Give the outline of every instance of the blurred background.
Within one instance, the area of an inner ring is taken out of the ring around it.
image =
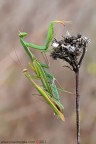
[[[45,41],[49,22],[53,20],[68,20],[72,21],[72,24],[67,24],[65,28],[58,24],[54,25],[54,33],[55,37],[59,40],[64,36],[67,30],[72,34],[81,33],[91,39],[91,42],[88,47],[80,72],[80,80],[81,112],[81,140],[82,144],[96,144],[96,52],[95,48],[96,34],[96,1],[94,0],[47,0],[15,0],[0,0],[0,140],[27,140],[46,140],[46,143],[51,144],[76,144],[75,104],[75,96],[60,92],[61,101],[65,108],[64,113],[66,119],[65,123],[58,119],[53,115],[53,110],[37,96],[32,96],[32,93],[36,93],[36,90],[34,88],[22,73],[22,67],[16,63],[18,63],[18,59],[16,55],[16,52],[25,69],[29,60],[19,41],[18,30],[27,32],[28,34],[26,41],[32,42],[39,45],[43,45]],[[53,61],[48,52],[47,55],[51,64],[50,70],[65,89],[75,93],[75,80],[74,73],[69,69],[62,67],[67,64],[63,61]],[[35,50],[31,51],[37,56],[40,61],[44,62],[41,54]]]

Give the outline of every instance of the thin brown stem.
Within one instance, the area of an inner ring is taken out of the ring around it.
[[[77,131],[77,144],[80,144],[80,101],[79,88],[79,69],[75,72],[76,80],[76,123],[77,129],[76,127]]]
[[[79,67],[80,67],[81,64],[85,54],[86,50],[85,46],[83,49],[83,51],[81,57],[78,63]]]

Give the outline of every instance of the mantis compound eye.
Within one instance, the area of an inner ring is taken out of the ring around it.
[[[19,35],[19,37],[24,37],[28,34],[25,32],[20,32]]]

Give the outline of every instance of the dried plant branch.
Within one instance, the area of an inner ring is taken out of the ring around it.
[[[79,85],[79,70],[83,59],[85,55],[86,49],[87,44],[89,41],[87,37],[80,35],[82,34],[77,34],[77,36],[71,36],[69,32],[67,32],[65,37],[63,37],[63,40],[59,41],[58,42],[55,38],[52,45],[53,47],[53,51],[51,53],[51,58],[52,56],[55,61],[57,58],[62,59],[68,63],[69,63],[69,64],[73,69],[71,70],[73,70],[75,74],[76,86],[76,120],[77,136],[77,144],[80,144],[80,102]],[[65,66],[68,67],[69,69],[69,66]]]

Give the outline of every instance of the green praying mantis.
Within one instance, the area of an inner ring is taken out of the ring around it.
[[[33,54],[29,49],[30,48],[38,49],[39,50],[44,51],[46,52],[49,46],[49,45],[53,38],[53,27],[54,23],[60,23],[64,25],[64,22],[60,21],[51,21],[49,25],[48,32],[45,44],[44,46],[40,46],[30,43],[25,42],[24,39],[24,37],[28,34],[24,32],[21,32],[19,33],[20,41],[23,47],[30,58],[31,62],[28,64],[31,69],[32,69],[35,74],[35,76],[30,75],[27,69],[25,69],[23,70],[24,74],[27,78],[28,79],[29,79],[32,84],[36,89],[39,93],[46,101],[52,108],[54,111],[55,115],[59,116],[63,121],[65,120],[64,115],[63,116],[62,112],[64,109],[63,105],[61,104],[58,92],[58,90],[55,84],[54,79],[55,79],[53,75],[48,72],[47,71],[46,69],[50,67],[46,64],[40,62]],[[41,80],[42,84],[42,87],[37,84],[36,83],[33,79],[35,78],[36,80],[36,78],[40,80]]]

